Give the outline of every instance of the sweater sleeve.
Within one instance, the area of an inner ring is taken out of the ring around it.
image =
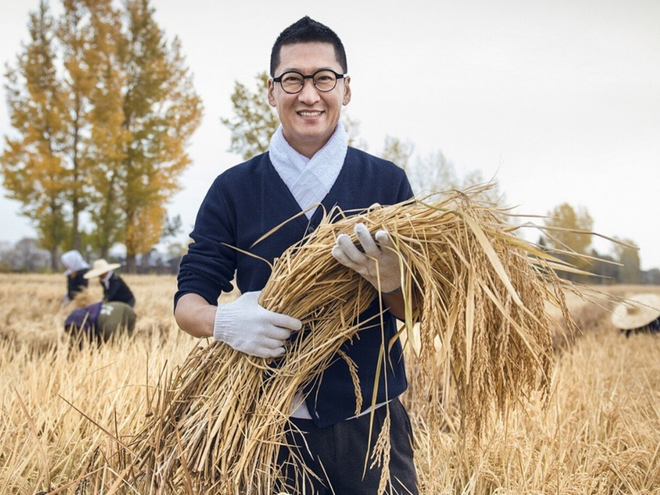
[[[221,292],[230,292],[233,288],[231,283],[236,267],[236,250],[229,246],[236,246],[235,223],[236,214],[226,201],[226,196],[223,192],[223,176],[221,175],[214,182],[200,206],[193,231],[190,235],[193,241],[189,246],[187,254],[183,257],[178,276],[178,290],[175,295],[174,306],[184,294],[193,293],[200,295],[210,304],[216,305]]]

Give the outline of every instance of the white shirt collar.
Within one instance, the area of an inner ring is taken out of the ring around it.
[[[342,124],[339,122],[333,134],[325,145],[310,159],[302,155],[292,148],[285,138],[281,124],[271,139],[269,149],[269,156],[272,164],[298,203],[302,210],[308,210],[305,215],[310,219],[316,209],[315,205],[323,200],[334,184],[344,163],[348,147],[348,137]]]
[[[113,270],[111,270],[105,274],[101,279],[106,288],[109,288],[109,281],[112,276],[113,272]]]

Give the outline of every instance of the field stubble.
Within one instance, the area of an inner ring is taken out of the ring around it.
[[[5,275],[0,275],[0,369],[4,384],[0,392],[0,493],[32,494],[57,489],[64,493],[136,493],[116,484],[117,474],[107,466],[122,466],[120,442],[128,443],[148,419],[150,402],[161,374],[182,363],[197,341],[177,329],[172,314],[172,296],[175,290],[174,276],[124,276],[136,295],[138,320],[134,337],[122,337],[104,346],[70,350],[61,325],[70,308],[59,306],[66,282],[61,275]],[[468,448],[452,426],[456,417],[444,417],[444,427],[438,428],[421,392],[412,387],[405,397],[415,427],[416,459],[422,494],[542,494],[660,493],[660,339],[640,334],[627,339],[611,328],[607,310],[579,301],[572,302],[574,317],[584,332],[580,337],[558,338],[556,366],[549,405],[545,410],[536,396],[526,406],[513,410],[490,428],[480,448]],[[649,288],[616,286],[609,292],[627,296]],[[100,300],[102,293],[97,283],[90,284],[90,300]]]

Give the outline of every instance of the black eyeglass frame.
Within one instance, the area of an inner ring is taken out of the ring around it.
[[[287,71],[282,74],[278,77],[273,77],[273,82],[280,83],[282,90],[289,94],[298,94],[303,90],[304,86],[305,79],[311,79],[315,89],[321,92],[329,92],[335,89],[338,81],[347,77],[349,74],[342,74],[338,73],[331,69],[320,69],[309,75],[305,75],[298,71],[294,70]],[[292,74],[293,73],[298,74],[303,78],[302,83],[299,90],[294,92],[287,91],[282,83],[282,78],[288,74]],[[330,72],[334,74],[335,78],[335,83],[332,88],[328,89],[321,89],[316,86],[315,76],[321,72]]]

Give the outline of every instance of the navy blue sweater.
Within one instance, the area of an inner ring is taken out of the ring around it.
[[[191,237],[194,241],[181,262],[174,304],[186,293],[198,294],[211,304],[216,305],[220,293],[233,290],[232,283],[235,273],[237,286],[242,293],[261,290],[270,276],[269,264],[224,245],[234,246],[271,262],[317,226],[324,212],[319,207],[310,221],[304,214],[289,222],[252,248],[252,244],[267,232],[302,211],[300,207],[272,165],[267,152],[231,168],[216,178],[201,205]],[[385,205],[395,204],[411,198],[413,194],[405,172],[394,164],[349,147],[344,165],[332,188],[322,202],[327,212],[336,205],[344,211],[369,208],[375,202]],[[347,365],[343,359],[337,358],[310,388],[306,404],[315,423],[321,427],[337,423],[355,414],[355,391]],[[357,365],[364,408],[371,406],[376,369],[382,338],[379,318],[359,332],[359,336],[341,347]],[[397,341],[390,353],[390,365],[386,366],[388,390],[386,394],[384,377],[380,376],[377,403],[400,395],[407,387],[401,347]],[[387,312],[383,320],[386,345],[396,332],[395,318]],[[365,320],[380,311],[377,299],[359,318]]]

